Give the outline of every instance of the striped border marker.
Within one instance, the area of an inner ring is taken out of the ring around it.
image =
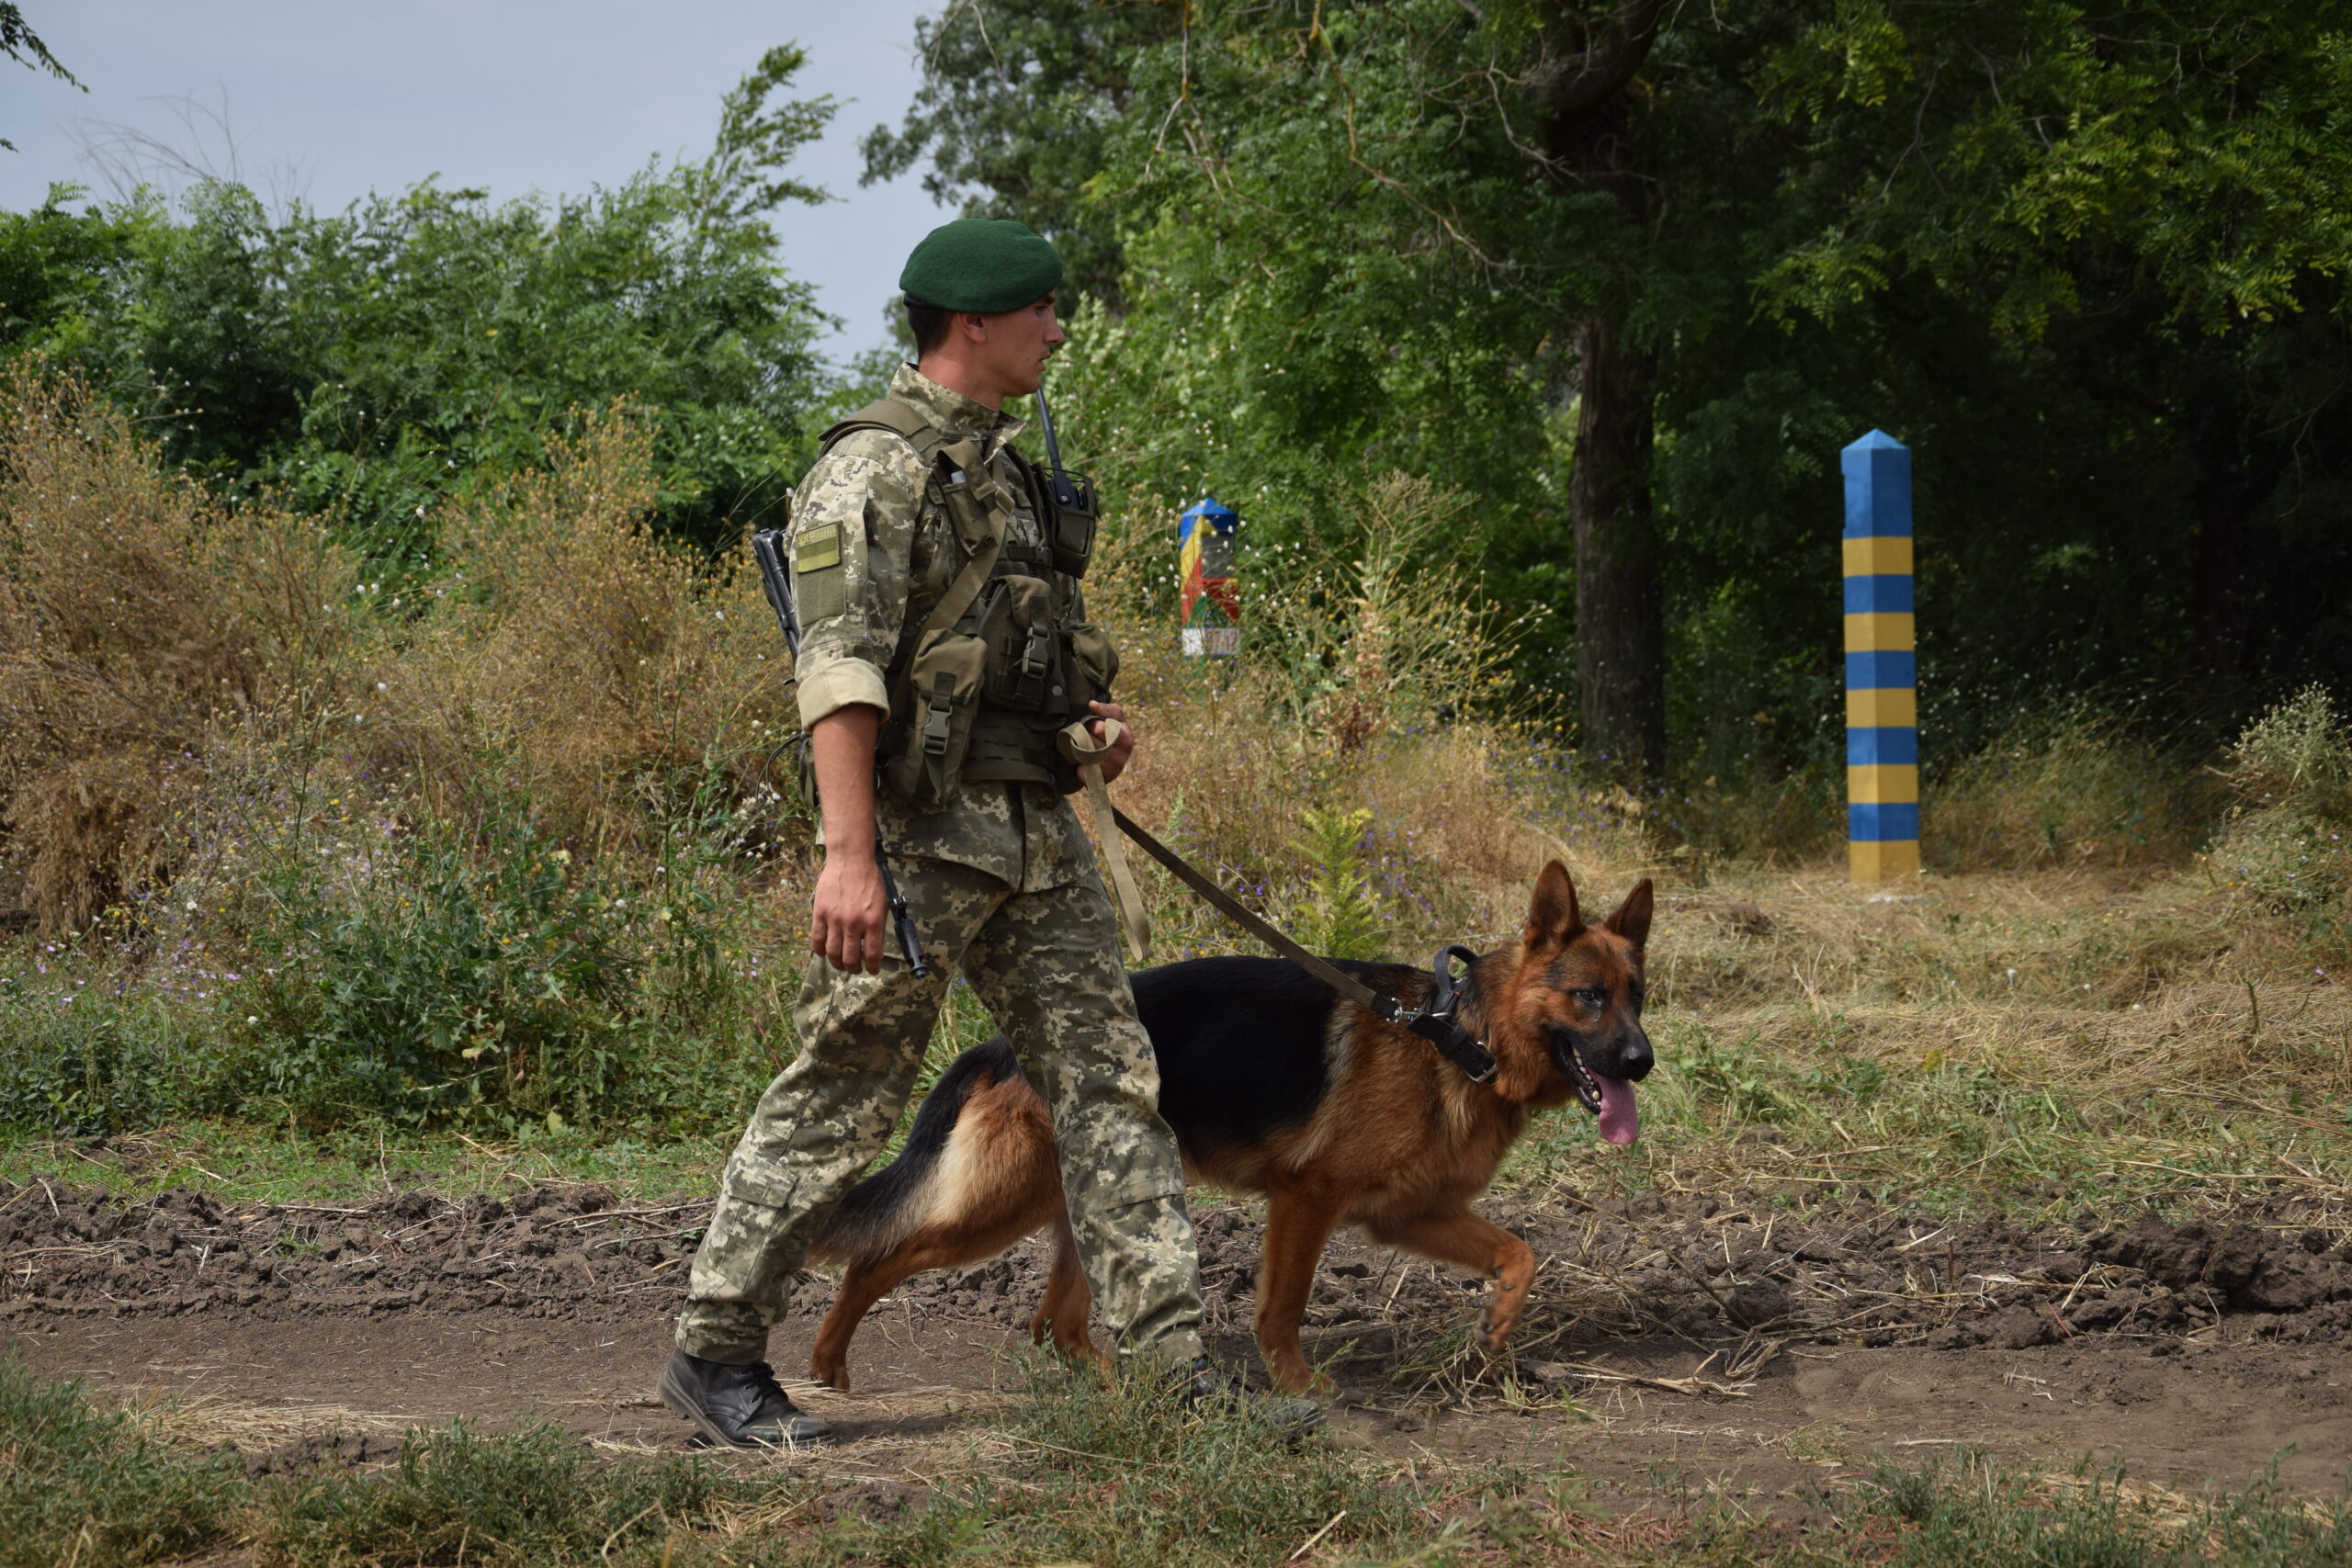
[[[1874,429],[1840,454],[1847,499],[1843,549],[1850,880],[1876,884],[1916,874],[1920,871],[1911,456],[1905,446]]]

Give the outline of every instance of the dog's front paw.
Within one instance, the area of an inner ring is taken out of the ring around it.
[[[1490,1353],[1500,1354],[1519,1322],[1521,1303],[1517,1298],[1499,1298],[1490,1301],[1481,1311],[1475,1336],[1480,1347]]]

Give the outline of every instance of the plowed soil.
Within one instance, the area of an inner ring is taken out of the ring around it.
[[[1750,1194],[1595,1205],[1566,1193],[1490,1199],[1484,1212],[1528,1239],[1542,1261],[1535,1303],[1506,1359],[1469,1348],[1481,1283],[1342,1235],[1327,1254],[1309,1314],[1309,1347],[1338,1382],[1334,1425],[1344,1439],[1408,1455],[1577,1469],[1603,1495],[1708,1483],[1776,1498],[1880,1450],[1902,1459],[1968,1443],[2024,1462],[2122,1458],[2137,1476],[2177,1486],[2241,1485],[2277,1455],[2290,1484],[2332,1490],[2352,1455],[2352,1270],[2339,1218],[2288,1198],[2186,1224],[2155,1219],[2026,1232],[1989,1220],[1946,1224],[1857,1200],[1795,1213]],[[627,1204],[594,1188],[536,1188],[452,1201],[421,1189],[338,1205],[228,1206],[190,1189],[133,1202],[41,1179],[0,1190],[0,1332],[35,1371],[85,1379],[103,1398],[168,1402],[192,1423],[241,1443],[259,1466],[324,1443],[359,1463],[379,1457],[406,1424],[547,1415],[616,1448],[683,1446],[686,1429],[650,1399],[707,1201]],[[846,1439],[819,1462],[876,1476],[921,1472],[926,1447],[978,1430],[1012,1388],[1048,1259],[1035,1241],[987,1265],[913,1280],[872,1313],[853,1350],[854,1392],[798,1391]],[[1196,1212],[1213,1347],[1256,1370],[1249,1332],[1261,1227],[1249,1208],[1206,1200]],[[800,1371],[831,1283],[808,1275],[774,1348],[780,1371]]]

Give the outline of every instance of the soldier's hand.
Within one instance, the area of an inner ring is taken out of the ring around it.
[[[1100,719],[1118,720],[1123,728],[1118,740],[1100,760],[1100,766],[1105,784],[1115,781],[1125,767],[1135,749],[1136,737],[1134,721],[1127,716],[1123,707],[1115,703],[1096,701],[1089,703],[1090,708],[1100,718],[1089,721],[1088,730],[1098,745],[1105,733]]]
[[[887,908],[880,871],[869,852],[838,856],[829,853],[819,876],[812,912],[811,950],[836,968],[847,972],[877,973],[881,968],[885,940]]]

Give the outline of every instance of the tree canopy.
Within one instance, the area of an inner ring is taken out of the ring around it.
[[[935,189],[1119,262],[1087,398],[1095,430],[1131,447],[1162,494],[1209,489],[1242,505],[1264,544],[1330,518],[1346,474],[1372,463],[1429,475],[1477,498],[1472,549],[1506,601],[1549,613],[1525,671],[1565,702],[1581,688],[1587,743],[1670,750],[1679,771],[1829,761],[1838,739],[1838,448],[1874,426],[1913,446],[1918,470],[1923,682],[1931,741],[1973,743],[2030,700],[2081,689],[2157,694],[2200,726],[2228,719],[2295,682],[2352,674],[2352,614],[2327,587],[2346,567],[2346,31],[2339,10],[2252,0],[2188,12],[2139,0],[1586,5],[1574,0],[1197,0],[1177,8],[1002,0],[923,23],[925,94],[903,130],[868,143],[876,173],[929,149]],[[1052,151],[1025,157],[1024,103],[1051,102]],[[1098,50],[1080,66],[1045,45],[1091,28]]]

